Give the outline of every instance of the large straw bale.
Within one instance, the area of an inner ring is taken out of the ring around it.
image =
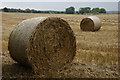
[[[39,18],[34,18],[26,20],[25,20],[18,25],[12,32],[9,39],[9,52],[12,58],[16,61],[23,65],[29,66],[30,67],[36,72],[42,70],[46,71],[51,70],[58,70],[64,66],[65,64],[70,63],[73,59],[75,55],[76,51],[76,42],[74,34],[68,23],[62,19],[53,17],[37,17]]]
[[[98,17],[94,16],[89,16],[91,17],[84,18],[81,22],[80,24],[81,30],[86,31],[98,31],[101,27],[101,21]]]

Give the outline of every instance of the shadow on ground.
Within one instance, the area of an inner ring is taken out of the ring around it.
[[[2,74],[3,77],[1,78],[15,78],[18,77],[16,78],[20,77],[18,78],[22,77],[20,78],[24,77],[33,76],[33,73],[31,69],[24,66],[21,66],[21,65],[17,63],[12,63],[14,64],[3,64],[2,66],[2,70],[3,74],[2,72],[3,76]]]

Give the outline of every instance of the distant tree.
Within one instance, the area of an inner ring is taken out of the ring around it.
[[[76,14],[79,14],[79,11],[76,11]]]
[[[9,8],[9,12],[19,12],[19,9],[15,9],[11,8],[10,10]]]
[[[32,13],[41,13],[41,11],[35,10],[33,9],[29,11]]]
[[[103,8],[101,8],[100,11],[100,13],[106,13],[106,10]]]
[[[85,8],[80,8],[79,11],[80,14],[84,14],[85,12]]]
[[[31,13],[31,11],[28,7],[27,9],[25,9],[26,14],[27,13]]]
[[[80,14],[89,13],[91,12],[91,8],[90,7],[86,7],[84,8],[80,8],[79,11]]]
[[[91,12],[91,8],[89,7],[85,7],[85,11],[86,13],[90,13]]]
[[[58,14],[62,14],[66,12],[62,11],[54,11],[54,13]]]
[[[9,8],[5,7],[2,9],[2,11],[7,12],[9,12]]]
[[[75,8],[73,7],[69,7],[68,9],[67,7],[65,13],[68,14],[74,14],[75,12]]]
[[[95,14],[100,13],[100,9],[98,8],[93,8],[92,10],[92,14],[93,13]]]
[[[62,11],[59,13],[63,13],[62,14],[66,12]]]

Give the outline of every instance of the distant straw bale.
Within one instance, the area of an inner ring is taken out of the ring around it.
[[[26,20],[25,20],[18,25],[12,32],[9,39],[9,47],[8,45],[9,52],[12,58],[16,61],[23,65],[25,65],[31,67],[35,72],[44,71],[44,72],[50,70],[56,71],[63,67],[65,65],[71,62],[73,59],[75,55],[76,51],[76,40],[74,34],[72,30],[67,22],[60,18],[50,17],[37,17],[39,18],[34,18]]]
[[[80,24],[81,30],[86,31],[98,31],[101,27],[101,21],[98,17],[94,16],[89,16],[91,17],[84,18],[81,22]]]

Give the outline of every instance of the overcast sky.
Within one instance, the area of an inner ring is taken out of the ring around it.
[[[1,2],[119,2],[120,0],[1,0]]]
[[[76,11],[77,10],[81,7],[87,7],[96,8],[94,7],[104,8],[108,11],[117,11],[118,9],[118,4],[117,0],[116,1],[112,0],[110,3],[110,0],[109,1],[109,2],[106,1],[105,3],[105,0],[102,2],[95,2],[97,1],[89,2],[79,2],[81,1],[73,2],[69,1],[71,2],[53,2],[55,1],[51,2],[42,2],[38,1],[40,2],[34,2],[36,1],[32,2],[28,1],[30,2],[14,2],[14,0],[11,1],[9,0],[11,2],[7,2],[6,0],[3,1],[5,2],[2,2],[2,4],[1,8],[6,7],[13,8],[17,8],[26,9],[27,8],[41,10],[56,10],[60,11],[58,10],[62,11],[66,10],[64,9],[71,6],[75,7]]]

